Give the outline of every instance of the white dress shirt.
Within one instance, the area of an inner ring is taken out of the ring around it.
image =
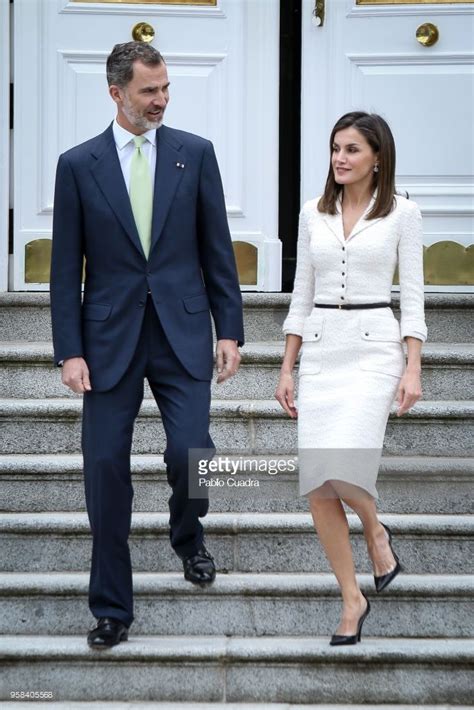
[[[131,162],[135,149],[135,145],[133,141],[136,135],[121,127],[114,119],[113,126],[113,131],[115,143],[127,190],[129,193],[130,181],[130,174]],[[149,163],[152,182],[152,190],[154,187],[154,183],[156,160],[156,129],[151,129],[142,134],[146,139],[141,149],[143,154],[147,159]]]

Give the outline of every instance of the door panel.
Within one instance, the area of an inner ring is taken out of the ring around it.
[[[131,3],[99,3],[70,0],[15,0],[15,183],[14,288],[18,290],[48,290],[49,272],[38,264],[47,264],[50,244],[55,167],[59,153],[103,131],[115,115],[114,104],[108,95],[105,74],[105,61],[114,43],[130,41],[133,27],[140,21],[147,21],[155,31],[153,43],[166,57],[171,84],[171,97],[165,121],[168,125],[202,135],[213,140],[222,174],[229,220],[243,290],[280,290],[281,246],[277,232],[278,198],[278,94],[279,4],[271,0],[219,0],[201,2]]]
[[[398,1],[380,3],[373,0],[326,0],[324,24],[318,27],[312,22],[313,0],[303,0],[303,13],[302,192],[304,201],[321,193],[324,187],[329,164],[328,140],[332,126],[341,115],[352,110],[364,110],[381,114],[391,126],[397,147],[397,189],[407,192],[420,205],[424,218],[425,246],[425,281],[427,290],[469,291],[474,283],[472,242],[474,207],[474,135],[472,131],[474,98],[472,37],[474,29],[474,7],[438,3],[427,6]],[[423,46],[417,38],[417,29],[429,21],[437,27],[440,39],[431,46]]]

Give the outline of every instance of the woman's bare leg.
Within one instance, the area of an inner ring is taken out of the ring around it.
[[[390,548],[386,531],[378,519],[375,501],[373,497],[362,488],[342,481],[332,480],[331,484],[338,495],[357,515],[362,523],[369,556],[373,565],[374,575],[379,576],[386,574],[395,568],[396,563]]]
[[[339,635],[352,635],[356,633],[358,620],[364,611],[367,603],[360,590],[356,577],[349,535],[349,528],[346,515],[341,502],[330,483],[326,483],[309,496],[310,507],[316,531],[323,547],[328,560],[340,586],[343,602],[343,609],[340,623],[335,633]]]

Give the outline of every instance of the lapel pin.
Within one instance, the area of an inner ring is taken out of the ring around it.
[[[185,167],[183,163],[178,162],[177,161],[176,166],[180,168],[184,168]]]

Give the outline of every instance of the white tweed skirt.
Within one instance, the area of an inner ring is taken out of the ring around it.
[[[298,439],[300,495],[307,495],[329,480],[338,480],[358,486],[377,499],[376,483],[387,422],[405,365],[399,325],[390,308],[359,310],[323,309],[315,307],[305,321],[299,371],[298,396]]]

